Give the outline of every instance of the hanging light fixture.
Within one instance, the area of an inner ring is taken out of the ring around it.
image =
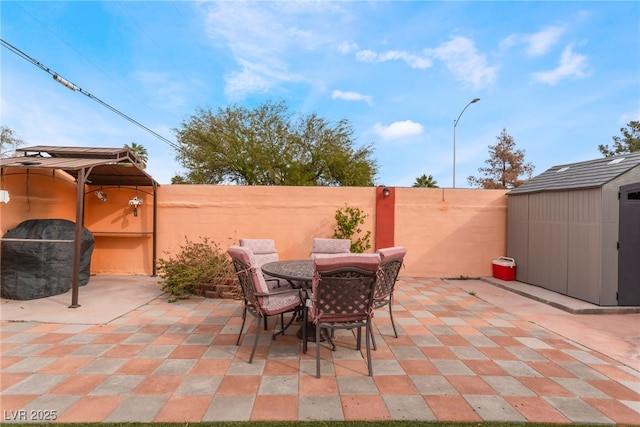
[[[129,205],[133,207],[133,213],[136,218],[138,214],[137,210],[137,208],[143,204],[143,200],[137,196],[136,196],[129,201]]]
[[[108,195],[104,192],[100,190],[94,192],[95,196],[102,202],[105,202],[107,199]]]

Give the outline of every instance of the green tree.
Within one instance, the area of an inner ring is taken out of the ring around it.
[[[439,187],[436,180],[434,180],[433,176],[424,174],[415,179],[415,181],[412,187],[431,188],[439,188]]]
[[[0,158],[13,157],[17,148],[25,144],[25,143],[11,128],[4,126],[0,126]]]
[[[132,152],[136,159],[136,164],[142,169],[146,169],[148,158],[148,154],[147,149],[142,145],[132,141],[131,145],[127,144],[124,145],[124,148]]]
[[[640,151],[640,121],[631,121],[627,124],[627,128],[621,128],[620,130],[623,136],[613,136],[612,138],[614,142],[612,150],[608,145],[599,145],[598,148],[601,153],[606,157],[610,157],[615,155],[624,154]]]
[[[234,105],[218,109],[215,114],[210,110],[202,110],[183,122],[181,129],[175,129],[180,148],[177,152],[177,160],[187,172],[183,177],[175,177],[176,182],[199,184],[215,184],[227,182],[246,185],[372,186],[377,172],[377,163],[372,158],[372,145],[354,148],[352,125],[345,119],[331,123],[315,114],[294,117],[288,110],[286,103],[282,101],[277,103],[267,102],[252,110]]]
[[[533,174],[534,166],[530,163],[525,163],[524,158],[525,150],[515,149],[515,139],[507,133],[503,127],[502,133],[497,137],[498,143],[489,147],[490,158],[484,162],[489,166],[477,169],[485,176],[478,177],[470,176],[467,178],[470,185],[486,189],[508,189],[517,187],[531,178]],[[528,178],[520,179],[524,174]]]

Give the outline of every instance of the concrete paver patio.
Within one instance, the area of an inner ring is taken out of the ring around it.
[[[199,298],[169,303],[157,284],[157,278],[129,276],[95,276],[80,291],[80,308],[68,309],[69,294],[34,301],[2,301],[0,316],[0,406],[4,422],[42,421],[47,416],[59,422],[188,422],[238,420],[351,420],[410,419],[432,421],[520,421],[562,423],[640,424],[640,314],[635,310],[612,310],[564,300],[554,306],[495,285],[528,286],[483,281],[400,278],[396,288],[393,313],[400,337],[393,337],[388,313],[378,309],[374,321],[378,350],[373,352],[374,377],[368,377],[366,363],[349,332],[337,335],[338,350],[322,349],[322,379],[315,378],[315,343],[305,356],[293,331],[274,340],[263,333],[253,364],[247,363],[255,331],[254,322],[240,346],[234,345],[241,322],[240,301]]]

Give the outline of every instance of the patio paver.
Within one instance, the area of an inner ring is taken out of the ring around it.
[[[321,379],[315,378],[315,344],[310,342],[308,354],[302,354],[300,343],[293,331],[272,341],[267,333],[259,343],[253,364],[247,363],[256,327],[253,321],[240,346],[235,345],[242,308],[239,301],[197,298],[171,303],[160,294],[106,322],[90,325],[70,322],[68,312],[62,322],[8,319],[3,312],[0,328],[0,377],[2,422],[44,421],[35,418],[53,414],[58,422],[172,422],[286,420],[352,420],[497,421],[571,423],[640,424],[640,313],[575,315],[477,280],[456,280],[400,278],[396,290],[394,309],[399,338],[393,337],[387,313],[381,313],[374,318],[377,351],[373,352],[374,377],[368,377],[365,359],[354,347],[354,340],[347,334],[336,337],[338,351],[322,350]]]

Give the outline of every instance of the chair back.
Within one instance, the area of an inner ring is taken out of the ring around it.
[[[375,293],[375,300],[378,300],[386,298],[393,293],[395,284],[401,267],[402,267],[404,258],[407,251],[404,247],[396,246],[398,247],[381,248],[375,252],[379,255],[381,260],[380,267],[380,276],[377,283]]]
[[[324,254],[347,254],[351,253],[351,241],[348,239],[320,238],[314,238],[312,247],[311,258],[315,259],[317,255]]]
[[[255,258],[251,251],[245,247],[239,246],[231,246],[227,251],[231,258],[239,280],[243,293],[244,298],[246,303],[258,309],[262,304],[262,297],[256,295],[256,293],[268,293],[269,291],[263,275],[256,269],[255,262]]]
[[[240,246],[248,248],[253,253],[256,264],[255,267],[259,269],[264,264],[271,262],[279,261],[279,255],[276,249],[275,242],[273,239],[240,239],[239,242]]]
[[[364,321],[372,315],[374,290],[381,257],[377,254],[349,254],[339,257],[318,258],[314,260],[314,277],[312,288],[314,302],[312,312],[313,322],[317,324],[325,322],[351,322]]]

